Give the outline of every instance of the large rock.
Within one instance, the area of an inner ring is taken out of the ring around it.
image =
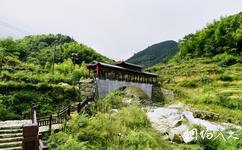
[[[193,110],[193,114],[195,118],[199,118],[209,120],[218,120],[219,116],[218,114],[208,111],[199,110],[195,110],[194,112]]]
[[[222,123],[217,123],[208,121],[200,118],[196,118],[193,116],[193,112],[189,111],[186,110],[186,106],[181,103],[177,103],[179,104],[176,104],[165,107],[148,108],[148,110],[147,115],[151,122],[153,127],[157,130],[164,134],[167,139],[168,136],[170,140],[179,142],[183,142],[188,143],[194,141],[194,137],[192,137],[189,133],[195,129],[191,127],[195,126],[200,126],[205,128],[206,130],[211,131],[219,131],[224,130],[230,127],[233,127],[230,125],[226,125]],[[216,115],[217,114],[210,113],[203,111],[196,111],[202,113],[206,112],[205,113],[206,115],[210,114],[211,117]],[[242,127],[236,127],[232,126],[238,129],[242,129]]]

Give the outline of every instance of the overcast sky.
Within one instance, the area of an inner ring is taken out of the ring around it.
[[[79,42],[83,43],[93,48],[102,54],[116,60],[124,60],[131,56],[136,52],[140,51],[153,44],[167,40],[173,40],[177,41],[187,34],[192,33],[204,27],[207,23],[211,22],[215,19],[219,19],[222,16],[231,15],[242,11],[242,0],[0,0],[0,37],[10,36],[18,38],[31,34],[38,34],[59,33],[69,35]]]

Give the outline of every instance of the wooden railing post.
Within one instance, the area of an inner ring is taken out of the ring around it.
[[[68,117],[70,117],[71,111],[71,105],[69,105],[68,108],[67,113]]]
[[[71,114],[71,110],[72,106],[70,105],[68,105],[67,109],[66,107],[62,110],[57,113],[57,121],[55,120],[53,120],[53,116],[51,115],[47,118],[37,120],[36,110],[36,106],[34,103],[32,106],[30,119],[31,117],[31,123],[25,124],[23,126],[23,132],[22,149],[25,150],[46,150],[49,148],[45,146],[44,146],[42,141],[39,135],[39,126],[48,126],[49,124],[49,131],[51,134],[52,124],[60,123],[60,120],[65,119],[67,120],[70,119]],[[83,108],[90,104],[94,99],[94,97],[95,93],[89,97],[87,97],[81,102],[79,102],[77,106],[76,105],[72,107],[78,107],[77,108],[76,112],[80,113],[82,108]]]
[[[32,108],[31,108],[31,114],[30,114],[30,118],[31,118],[33,124],[34,123],[34,119],[36,119],[34,117],[35,114],[34,113],[36,113],[36,104],[35,103],[32,104]],[[36,116],[35,117],[36,117]],[[37,119],[37,118],[36,118]]]
[[[25,150],[39,150],[39,140],[38,133],[39,135],[39,130],[36,114],[36,105],[34,104],[33,103],[31,113],[31,117],[32,123],[24,124],[23,127],[23,132],[22,149]]]
[[[49,131],[51,134],[52,121],[52,115],[50,115],[49,118]]]
[[[79,115],[81,108],[81,103],[79,102],[77,107],[77,111]]]

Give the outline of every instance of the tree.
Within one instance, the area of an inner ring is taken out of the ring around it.
[[[222,18],[219,20],[207,25],[204,29],[198,31],[194,34],[190,34],[186,36],[181,40],[179,42],[179,46],[180,50],[179,55],[181,57],[175,57],[178,58],[185,58],[183,57],[189,55],[193,57],[207,56],[211,57],[219,54],[226,53],[234,55],[238,55],[242,50],[241,48],[242,46],[242,29],[241,31],[242,25],[242,13],[240,13],[235,15]]]
[[[17,50],[15,41],[11,38],[6,38],[1,40],[0,41],[0,72],[2,72],[3,66],[6,60],[6,56],[17,57],[19,54],[18,50]]]

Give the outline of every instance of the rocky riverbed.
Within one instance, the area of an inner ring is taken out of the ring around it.
[[[163,134],[165,139],[169,139],[172,141],[176,141],[188,143],[194,141],[194,137],[190,134],[192,130],[196,129],[195,127],[202,126],[205,130],[210,131],[222,131],[226,129],[233,128],[237,128],[238,130],[242,130],[242,126],[237,126],[232,124],[224,123],[213,122],[199,118],[195,118],[194,116],[200,116],[196,114],[200,114],[204,119],[204,112],[198,113],[200,111],[192,112],[186,109],[185,105],[181,103],[177,103],[179,104],[170,105],[165,107],[149,107],[148,110],[147,115],[151,122],[152,122],[152,126]],[[217,117],[216,114],[207,112],[208,113],[207,118],[212,117],[210,116]]]

